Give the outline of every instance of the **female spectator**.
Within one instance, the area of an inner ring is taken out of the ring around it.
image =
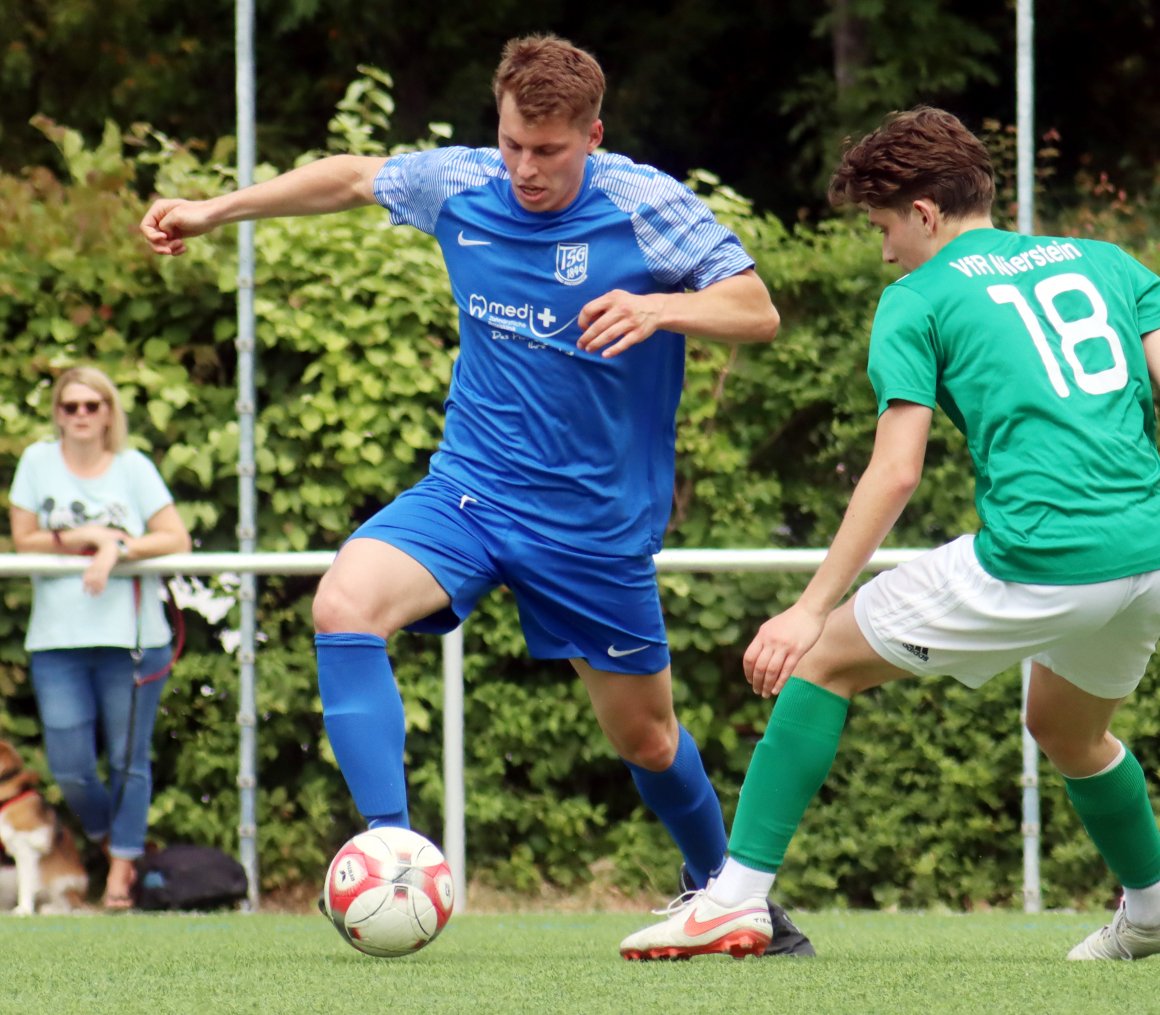
[[[12,535],[17,552],[83,554],[92,556],[84,573],[33,578],[33,601],[26,641],[34,691],[43,727],[47,761],[65,799],[89,838],[103,844],[110,862],[103,903],[108,910],[132,907],[136,858],[143,853],[151,791],[151,740],[157,708],[171,661],[171,633],[165,618],[158,576],[134,578],[112,574],[118,562],[189,551],[191,540],[163,480],[148,456],[127,447],[127,423],[117,390],[103,371],[82,365],[63,372],[52,390],[52,411],[58,439],[32,444],[21,456],[10,493]],[[103,744],[108,760],[108,781],[98,774],[98,743]]]

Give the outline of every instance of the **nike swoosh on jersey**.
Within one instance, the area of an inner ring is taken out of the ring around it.
[[[465,237],[463,231],[459,231],[457,239],[460,246],[472,246],[491,245],[491,241],[484,240],[470,239]]]
[[[735,920],[740,917],[769,911],[765,909],[751,908],[746,910],[727,913],[706,921],[698,921],[695,914],[691,912],[684,925],[685,932],[691,937],[695,937]]]
[[[623,650],[617,649],[614,645],[610,645],[606,653],[611,657],[618,658],[634,654],[646,650],[649,646],[645,645],[630,649]]]

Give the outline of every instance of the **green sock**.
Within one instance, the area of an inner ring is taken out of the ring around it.
[[[1075,779],[1064,777],[1067,793],[1086,830],[1108,866],[1125,888],[1145,888],[1160,881],[1160,835],[1149,798],[1143,769],[1131,752],[1126,752],[1120,763],[1110,771],[1087,778]]]
[[[790,841],[810,801],[823,784],[835,757],[849,706],[848,699],[796,677],[791,677],[779,694],[763,739],[757,744],[743,784],[729,842],[729,854],[748,867],[772,873],[779,869]]]

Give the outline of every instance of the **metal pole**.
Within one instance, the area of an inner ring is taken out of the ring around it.
[[[259,900],[256,801],[257,714],[256,701],[256,576],[249,572],[242,574],[240,587],[239,708],[239,858],[248,878],[247,910],[256,910]],[[238,242],[237,366],[239,441],[239,511],[238,536],[240,553],[253,553],[256,549],[256,513],[254,431],[255,408],[254,364],[255,355],[254,296],[254,223],[244,222],[239,225]],[[236,78],[238,169],[238,187],[243,188],[252,184],[255,159],[255,81],[253,55],[254,0],[236,0]]]
[[[1016,125],[1017,133],[1017,227],[1022,234],[1033,232],[1034,210],[1034,79],[1033,32],[1033,0],[1018,0],[1017,7]]]
[[[1022,667],[1023,707],[1021,714],[1023,774],[1021,780],[1022,794],[1023,878],[1024,911],[1028,913],[1040,913],[1042,905],[1040,870],[1041,835],[1038,772],[1038,746],[1026,728],[1026,710],[1031,668],[1031,660],[1024,660]]]
[[[441,640],[444,654],[444,852],[452,868],[458,911],[466,908],[463,646],[461,627]],[[333,551],[247,553],[211,552],[176,554],[117,565],[116,574],[211,575],[225,573],[295,575],[321,575],[334,559]],[[811,573],[828,552],[823,549],[795,550],[676,549],[662,551],[654,557],[659,573],[754,572]],[[1036,770],[1037,748],[1027,735],[1024,722],[1024,895],[1027,912],[1039,911],[1039,806]],[[85,558],[52,554],[0,553],[0,577],[78,574],[88,565]],[[867,573],[894,567],[927,551],[916,549],[879,549],[866,565]],[[253,788],[242,811],[252,814]],[[1024,663],[1025,688],[1030,670]],[[250,884],[257,886],[255,868]],[[242,735],[253,730],[243,725]]]
[[[335,551],[235,552],[198,552],[175,554],[118,564],[113,572],[119,576],[140,574],[179,575],[216,575],[226,573],[270,575],[322,575],[335,559]],[[788,550],[698,549],[664,549],[653,557],[659,573],[812,573],[826,556],[825,549]],[[89,565],[86,558],[72,555],[23,553],[0,553],[0,577],[79,574]],[[888,569],[915,558],[927,551],[919,548],[888,548],[877,550],[864,568],[867,573]]]
[[[1018,228],[1021,233],[1028,234],[1034,231],[1034,99],[1033,0],[1017,0],[1017,68],[1016,72],[1017,104],[1017,178]],[[1041,842],[1040,798],[1038,780],[1038,747],[1026,727],[1027,701],[1031,668],[1030,660],[1025,660],[1022,669],[1022,817],[1024,877],[1023,890],[1025,912],[1038,913],[1041,909],[1040,858]]]
[[[442,638],[443,664],[444,829],[443,850],[451,869],[455,896],[455,912],[467,911],[464,755],[463,630],[461,625]]]

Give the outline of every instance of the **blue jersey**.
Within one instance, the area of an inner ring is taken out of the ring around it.
[[[430,470],[469,495],[491,503],[534,532],[579,549],[613,556],[657,552],[671,508],[674,474],[675,420],[684,374],[684,337],[664,330],[610,360],[577,349],[579,313],[586,303],[616,288],[639,294],[701,289],[754,266],[735,235],[716,222],[706,205],[679,182],[655,169],[609,153],[589,156],[581,190],[569,207],[553,212],[532,213],[520,207],[498,150],[452,147],[391,157],[377,176],[374,193],[396,224],[408,224],[435,236],[442,249],[459,311],[460,347],[445,408],[445,430]]]

